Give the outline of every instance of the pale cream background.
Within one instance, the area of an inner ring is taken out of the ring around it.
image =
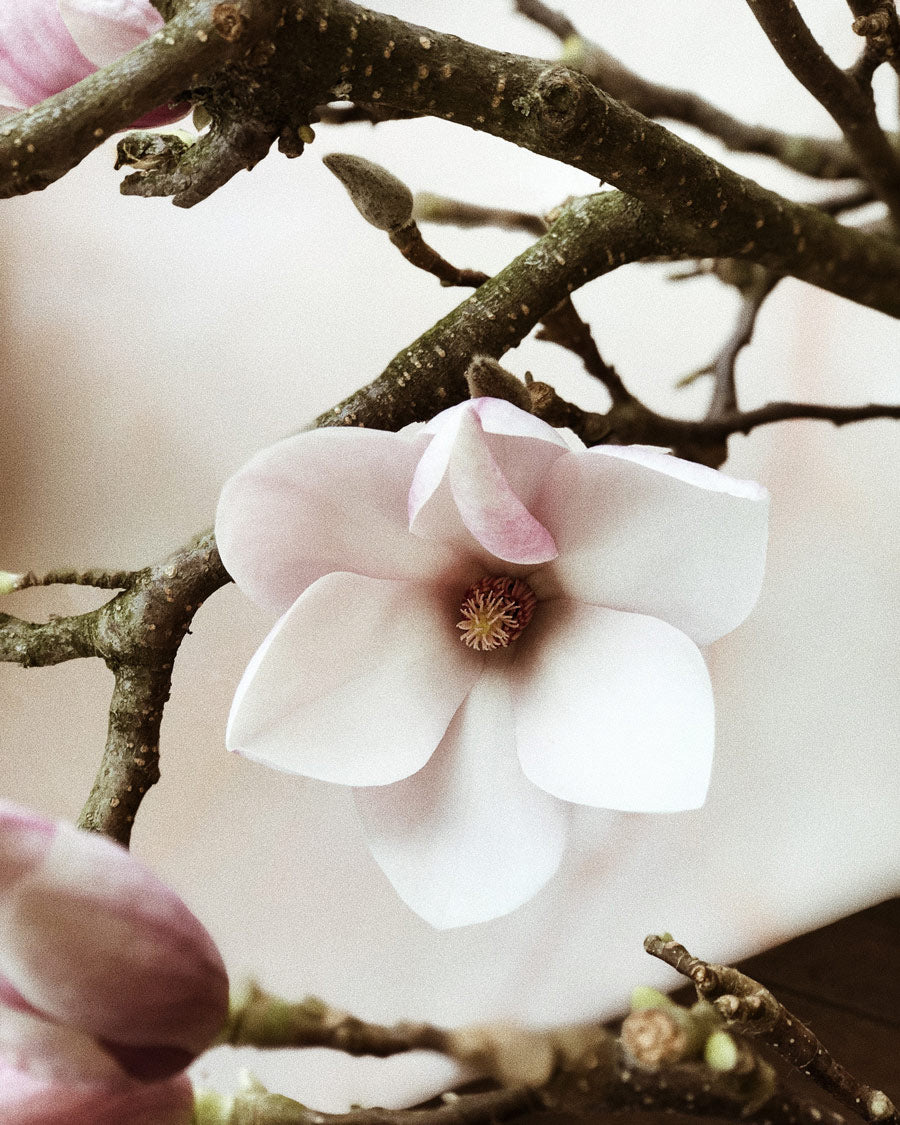
[[[763,480],[773,492],[770,566],[761,603],[747,624],[708,652],[718,701],[718,750],[710,801],[700,813],[659,818],[579,813],[577,838],[558,877],[533,903],[496,923],[436,934],[401,904],[363,847],[344,791],[266,771],[225,753],[222,733],[236,679],[270,624],[232,588],[219,592],[199,614],[179,659],[163,732],[163,781],[143,804],[133,849],[180,891],[219,941],[229,965],[293,996],[313,990],[370,1018],[424,1017],[451,1022],[509,1014],[543,1022],[615,1011],[634,984],[672,980],[640,951],[645,932],[666,927],[703,955],[741,955],[898,891],[897,478],[900,426],[876,422],[836,431],[820,423],[785,424],[733,442],[729,471]],[[394,353],[462,299],[409,267],[356,213],[319,159],[328,150],[354,151],[378,159],[418,189],[540,210],[594,186],[590,177],[440,121],[325,129],[300,162],[274,155],[191,212],[118,195],[108,146],[43,194],[0,204],[2,566],[12,570],[67,565],[141,566],[210,524],[220,484],[249,456],[377,374]],[[667,82],[692,86],[737,114],[797,130],[828,131],[826,115],[781,67],[741,2],[569,0],[567,10],[581,27],[636,68]],[[845,402],[897,399],[897,322],[789,281],[768,304],[739,370],[744,405],[790,396]],[[691,414],[700,409],[706,390],[672,391],[676,377],[706,362],[730,325],[735,296],[710,279],[670,285],[666,269],[629,267],[577,295],[606,355],[653,407]],[[57,815],[76,817],[100,756],[111,675],[96,661],[45,669],[0,668],[0,793]],[[273,1083],[326,1109],[422,1093],[435,1073],[407,1088],[410,1060],[353,1063],[318,1057],[279,1071]],[[498,3],[393,1],[391,11],[504,49],[552,55],[556,44]],[[525,235],[431,228],[431,240],[458,264],[495,270],[526,245]],[[569,355],[528,341],[506,358],[514,372],[530,369],[588,407],[604,402]],[[59,588],[15,594],[3,607],[25,615],[72,612],[98,603],[98,594]],[[817,0],[803,9],[843,65],[857,47],[843,3]],[[810,196],[823,189],[755,158],[728,157],[734,166],[780,189]],[[888,106],[896,97],[887,74],[878,86]],[[264,1075],[280,1064],[268,1057],[252,1063]]]

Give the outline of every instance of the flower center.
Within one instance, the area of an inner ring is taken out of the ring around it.
[[[465,592],[460,608],[461,618],[456,627],[462,631],[461,640],[469,647],[482,651],[505,648],[521,634],[532,618],[537,600],[530,586],[521,579],[506,576],[492,577],[488,576],[479,580]]]

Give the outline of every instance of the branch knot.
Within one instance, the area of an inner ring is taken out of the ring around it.
[[[585,125],[592,94],[596,93],[593,84],[584,74],[564,66],[553,66],[540,74],[534,87],[534,102],[541,124],[550,130],[555,137],[564,139],[579,131]]]

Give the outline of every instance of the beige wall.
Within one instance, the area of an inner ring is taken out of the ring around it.
[[[181,652],[163,731],[162,781],[142,807],[133,848],[179,889],[218,939],[234,972],[251,971],[291,995],[314,991],[372,1017],[428,1017],[452,1022],[506,1013],[546,1021],[607,1011],[621,1003],[632,984],[669,979],[640,952],[645,932],[666,927],[706,955],[729,958],[897,891],[897,472],[900,426],[878,422],[837,431],[817,423],[789,424],[733,442],[732,472],[761,479],[773,494],[771,561],[762,601],[749,622],[708,652],[718,699],[718,751],[710,801],[700,813],[658,818],[579,812],[577,839],[556,881],[512,917],[462,931],[436,934],[400,904],[360,841],[343,791],[267,771],[225,753],[222,733],[236,679],[270,624],[231,587],[202,609]],[[354,151],[376,158],[417,188],[540,210],[594,186],[587,176],[441,121],[327,130],[299,162],[275,155],[191,212],[118,195],[108,146],[46,193],[0,204],[3,250],[0,285],[2,568],[143,565],[210,523],[220,484],[247,457],[377,374],[390,356],[461,299],[413,270],[357,215],[318,158],[328,150]],[[737,114],[801,130],[827,130],[824,114],[779,66],[742,4],[571,0],[566,9],[588,31],[632,65],[665,81],[693,85]],[[744,405],[790,396],[846,402],[896,398],[898,326],[884,317],[788,281],[769,302],[739,370]],[[707,361],[734,313],[734,296],[710,280],[668,285],[665,267],[629,268],[597,283],[576,298],[609,360],[654,407],[688,413],[701,409],[704,388],[673,392],[675,378]],[[40,670],[0,667],[0,794],[75,818],[102,749],[110,674],[93,660]],[[552,54],[553,42],[496,2],[398,3],[390,10],[510,50]],[[348,1099],[387,1100],[407,1062],[327,1064],[282,1073],[279,1087],[335,1109]],[[496,270],[525,244],[520,234],[431,229],[434,244],[460,265]],[[566,353],[528,341],[506,358],[513,371],[531,370],[588,406],[604,402]],[[7,607],[24,615],[71,612],[97,603],[96,593],[59,588],[15,594]],[[805,4],[816,29],[846,64],[856,47],[839,4]],[[818,190],[752,157],[731,163],[783,190]]]

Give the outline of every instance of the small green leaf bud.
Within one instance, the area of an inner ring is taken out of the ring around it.
[[[578,34],[569,35],[563,42],[561,54],[558,61],[562,64],[579,70],[584,62],[587,51],[587,45],[584,39]]]
[[[0,571],[0,595],[8,594],[20,588],[24,575],[4,571]]]
[[[383,167],[362,157],[340,153],[334,153],[323,157],[323,163],[343,184],[356,208],[369,223],[379,229],[390,232],[395,231],[410,221],[413,208],[413,197],[408,187]]]
[[[670,998],[656,989],[648,986],[638,986],[632,990],[631,999],[631,1011],[638,1011],[650,1009],[660,1009],[665,1010],[676,1006]]]
[[[195,1089],[192,1125],[230,1125],[235,1106],[235,1101],[234,1097],[213,1090]]]
[[[717,1030],[710,1035],[704,1046],[704,1060],[711,1069],[722,1072],[732,1071],[737,1064],[739,1057],[738,1047],[734,1039],[727,1031]]]

